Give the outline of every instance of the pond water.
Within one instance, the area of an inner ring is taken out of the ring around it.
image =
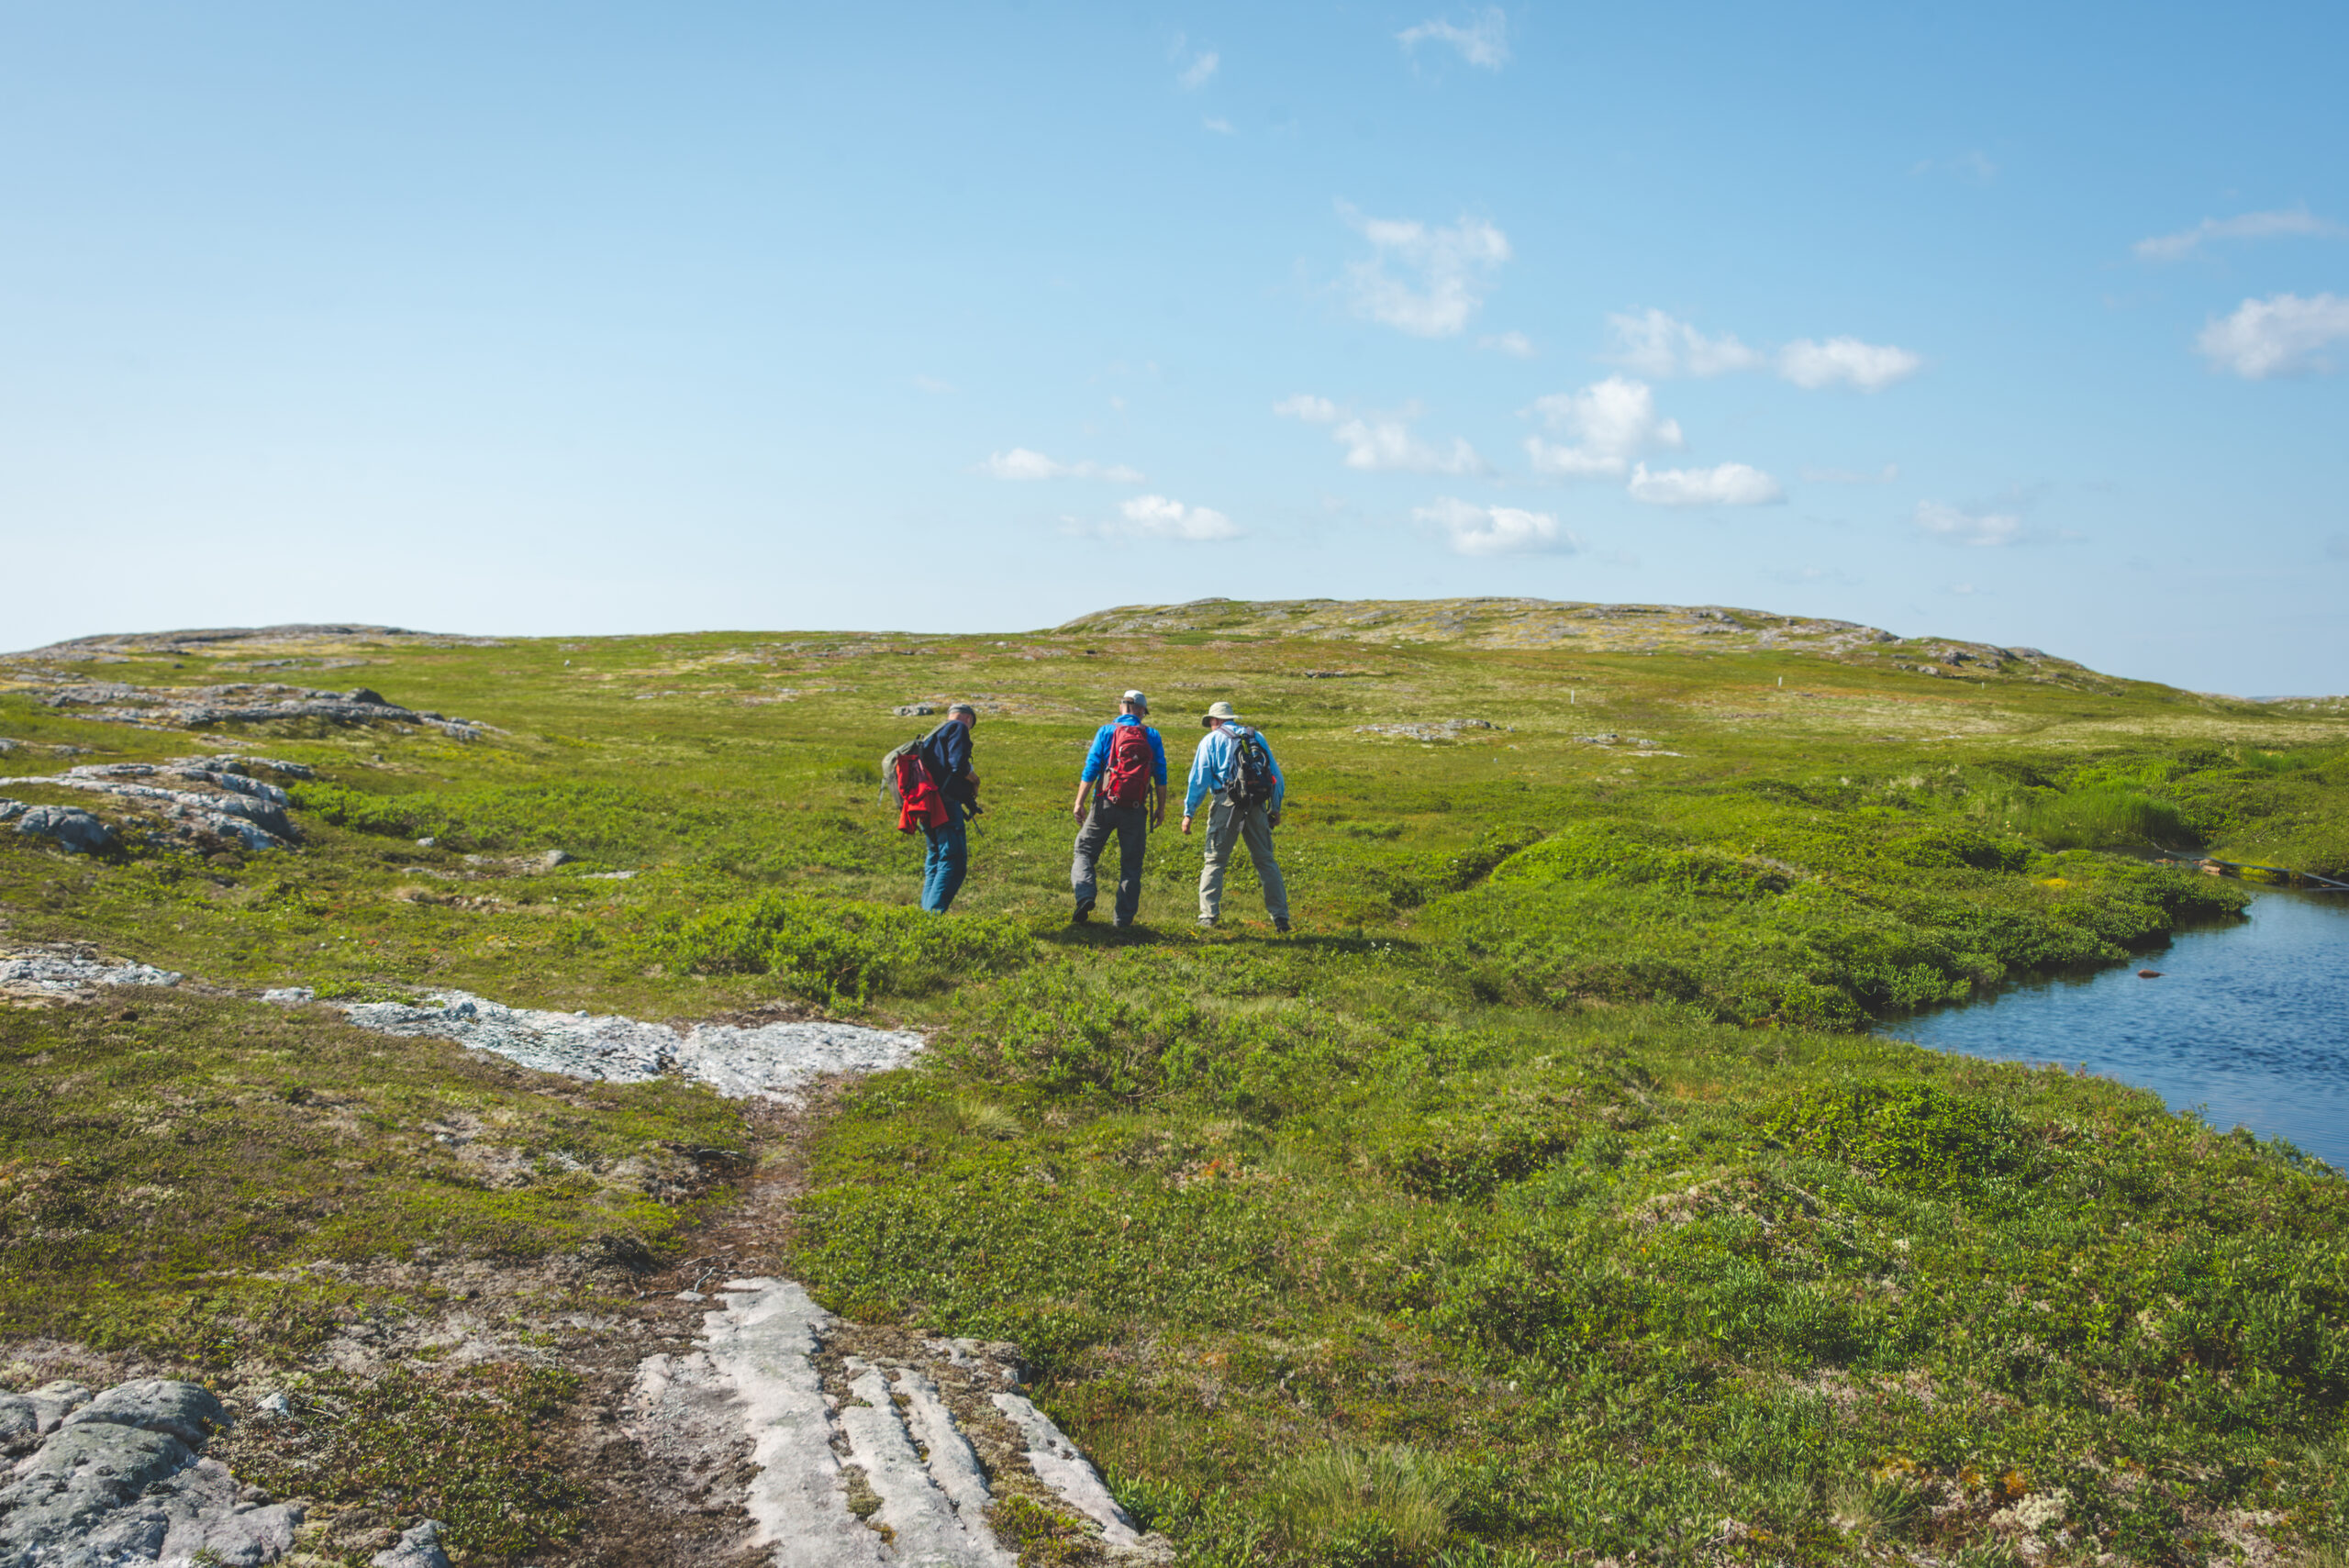
[[[2338,1167],[2349,1170],[2349,895],[2262,890],[2242,923],[2183,932],[2166,949],[2094,975],[2032,982],[2008,987],[1993,998],[1888,1023],[1882,1032],[1943,1050],[1998,1059],[2077,1067],[2159,1093],[2173,1111],[2196,1110],[2222,1131],[2240,1124],[2265,1137],[2281,1137]],[[2159,979],[2138,978],[2140,967],[2160,970]]]

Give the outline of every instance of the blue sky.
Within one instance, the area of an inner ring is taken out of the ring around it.
[[[0,602],[0,645],[101,630],[341,617],[510,634],[736,628],[1028,628],[1119,601],[1485,594],[1745,605],[2042,647],[2123,673],[2243,694],[2349,691],[2349,103],[2335,77],[2349,23],[2340,7],[1426,6],[90,6],[0,5],[0,544],[17,589]]]

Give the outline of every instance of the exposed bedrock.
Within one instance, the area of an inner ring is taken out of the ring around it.
[[[817,1307],[800,1285],[788,1281],[757,1278],[729,1282],[693,1351],[643,1362],[627,1407],[628,1430],[655,1457],[724,1484],[718,1466],[747,1441],[754,1473],[738,1496],[777,1568],[1016,1568],[1017,1550],[997,1537],[992,1513],[1011,1497],[1060,1515],[1085,1542],[1085,1560],[1109,1564],[1163,1563],[1173,1556],[1163,1537],[1141,1534],[1082,1453],[1020,1391],[1016,1351],[1009,1346],[889,1334],[883,1344]]]
[[[261,1491],[239,1485],[219,1462],[202,1456],[209,1439],[230,1425],[230,1415],[210,1391],[194,1383],[144,1378],[96,1393],[74,1383],[53,1383],[23,1395],[0,1394],[0,1451],[17,1457],[0,1486],[0,1568],[123,1568],[127,1565],[215,1563],[239,1568],[275,1562],[290,1549],[303,1514],[298,1505],[271,1504]]]

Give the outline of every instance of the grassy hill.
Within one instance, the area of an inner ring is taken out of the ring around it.
[[[1199,1563],[1923,1560],[2178,1562],[2349,1541],[2349,1186],[2288,1148],[2208,1128],[2112,1083],[1925,1053],[1870,1027],[2032,973],[2127,961],[2186,922],[2232,918],[2241,889],[2159,861],[2205,851],[2349,877],[2349,715],[2339,703],[2262,704],[2121,680],[2043,653],[1742,610],[1487,600],[1130,606],[1018,637],[743,632],[526,641],[327,627],[96,638],[0,661],[0,772],[168,759],[239,742],[315,770],[294,788],[295,851],[143,835],[137,806],[34,783],[0,796],[96,808],[133,848],[75,858],[0,831],[0,948],[71,941],[189,973],[212,988],[156,1000],[0,1010],[0,1338],[192,1367],[306,1369],[351,1322],[442,1313],[459,1272],[596,1252],[627,1266],[539,1284],[513,1308],[541,1327],[693,1253],[757,1184],[737,1157],[791,1162],[805,1187],[774,1262],[853,1317],[1020,1342],[1049,1407],[1107,1465],[1122,1497]],[[781,1124],[683,1084],[587,1091],[251,999],[293,984],[362,998],[452,985],[514,1003],[685,1019],[788,1005],[932,1030],[923,1063],[856,1084],[812,1125]],[[1298,929],[1275,937],[1238,870],[1219,932],[1190,928],[1197,840],[1155,836],[1140,931],[1067,927],[1068,806],[1085,741],[1127,685],[1149,691],[1179,771],[1207,702],[1229,698],[1270,737],[1292,784],[1281,844]],[[985,800],[970,886],[944,922],[911,911],[918,851],[874,806],[876,759],[955,698],[975,701]],[[560,1457],[488,1445],[482,1487],[541,1500],[465,1538],[476,1562],[588,1540]],[[288,718],[179,725],[173,695],[249,706],[270,686],[356,689],[485,728]],[[399,1385],[419,1401],[486,1398],[455,1372]],[[461,1113],[475,1130],[471,1165],[435,1139]]]

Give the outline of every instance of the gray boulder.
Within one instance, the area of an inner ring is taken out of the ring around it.
[[[441,1525],[437,1520],[425,1520],[404,1533],[393,1547],[372,1558],[373,1568],[452,1568],[440,1540]]]
[[[14,1456],[29,1451],[39,1439],[56,1430],[67,1415],[90,1400],[93,1392],[83,1384],[59,1379],[25,1394],[0,1394],[0,1454]]]
[[[161,1379],[145,1379],[116,1385],[62,1418],[61,1425],[68,1429],[95,1423],[128,1427],[173,1436],[192,1448],[201,1447],[214,1432],[227,1429],[231,1419],[218,1399],[201,1385]]]
[[[10,1485],[0,1488],[0,1568],[41,1562],[39,1549],[88,1540],[113,1522],[110,1518],[157,1483],[164,1481],[195,1462],[194,1452],[174,1436],[128,1427],[102,1424],[57,1432],[14,1469]]]
[[[147,1498],[132,1512],[159,1518],[164,1529],[157,1556],[160,1563],[214,1562],[228,1568],[253,1568],[276,1562],[289,1551],[305,1513],[299,1505],[265,1503],[253,1489],[239,1487],[222,1464],[206,1457]]]
[[[30,806],[14,818],[17,833],[48,838],[71,853],[96,852],[111,847],[117,841],[111,828],[92,814],[80,808],[56,806]]]
[[[211,1435],[229,1424],[227,1411],[207,1389],[193,1384],[150,1378],[119,1385],[95,1397],[78,1383],[53,1383],[23,1396],[0,1396],[0,1429],[20,1435],[28,1422],[39,1446],[6,1472],[7,1485],[0,1487],[0,1568],[128,1568],[138,1564],[204,1562],[242,1568],[275,1562],[290,1550],[303,1513],[295,1505],[270,1505],[258,1490],[239,1486],[222,1463],[197,1454]]]

